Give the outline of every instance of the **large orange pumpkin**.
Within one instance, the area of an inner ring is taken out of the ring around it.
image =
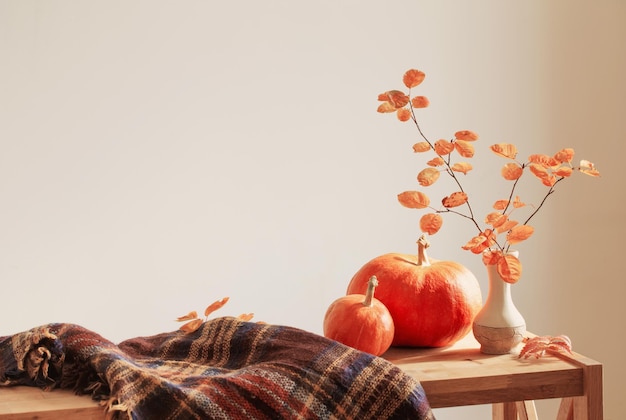
[[[391,345],[394,335],[394,325],[392,317],[388,310],[378,299],[374,298],[374,291],[378,283],[376,276],[371,276],[367,283],[367,290],[365,294],[352,294],[338,298],[328,308],[324,318],[323,328],[325,336],[357,349],[378,356],[384,353]]]
[[[362,293],[366,290],[368,279],[374,275],[378,278],[377,298],[387,307],[394,321],[395,332],[392,345],[397,346],[426,347],[441,347],[450,345],[467,335],[471,329],[474,318],[482,306],[482,299],[480,287],[476,278],[467,268],[455,262],[429,259],[424,249],[430,244],[423,236],[418,242],[418,255],[391,253],[377,257],[365,264],[352,278],[347,289],[348,294]]]

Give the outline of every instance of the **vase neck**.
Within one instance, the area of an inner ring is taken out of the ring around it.
[[[507,299],[511,299],[511,292],[510,283],[504,281],[498,272],[496,265],[489,265],[485,268],[487,268],[489,284],[489,294],[499,295],[503,298]]]

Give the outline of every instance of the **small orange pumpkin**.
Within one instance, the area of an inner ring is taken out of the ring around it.
[[[394,336],[394,324],[391,315],[386,307],[378,299],[374,298],[374,291],[378,283],[376,276],[370,276],[368,281],[366,294],[351,294],[337,299],[330,305],[325,314],[323,326],[324,336],[365,352],[378,356],[382,355],[390,346]]]
[[[423,235],[418,242],[418,255],[392,253],[380,256],[368,262],[354,275],[347,289],[347,295],[362,292],[366,287],[367,279],[375,273],[382,282],[377,291],[377,297],[388,309],[394,321],[395,333],[392,345],[397,346],[424,347],[441,347],[450,345],[467,335],[471,329],[474,318],[482,306],[482,297],[479,283],[476,278],[467,268],[455,262],[434,260],[427,257],[425,249],[430,245]]]

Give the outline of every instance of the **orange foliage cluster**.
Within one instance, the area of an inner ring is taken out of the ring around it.
[[[426,76],[421,70],[411,69],[404,74],[403,82],[409,93],[398,90],[391,90],[380,94],[378,112],[383,113],[395,113],[401,122],[413,121],[423,140],[413,145],[413,152],[418,153],[434,152],[434,157],[426,162],[426,167],[417,174],[417,181],[423,187],[428,187],[436,183],[442,173],[447,173],[455,182],[458,189],[441,200],[442,208],[433,207],[428,195],[421,191],[406,191],[399,194],[398,199],[403,206],[415,209],[428,209],[433,210],[420,218],[420,229],[425,233],[432,235],[439,231],[443,224],[442,213],[454,213],[471,220],[478,230],[478,234],[461,247],[476,254],[483,254],[483,263],[488,264],[497,264],[498,271],[504,280],[510,283],[516,283],[521,275],[521,264],[517,258],[507,254],[510,246],[526,240],[533,234],[534,230],[528,223],[542,206],[549,195],[553,193],[556,184],[569,177],[575,170],[597,178],[600,175],[593,164],[586,160],[581,160],[578,166],[573,166],[574,149],[565,148],[552,155],[536,154],[530,155],[526,161],[517,160],[517,148],[514,144],[501,143],[490,146],[490,151],[507,160],[501,170],[502,178],[513,183],[509,197],[495,201],[493,205],[494,210],[484,218],[485,228],[481,227],[474,215],[468,195],[463,189],[457,174],[467,174],[474,168],[469,162],[455,159],[471,159],[474,155],[474,142],[480,138],[475,132],[468,130],[457,131],[451,139],[440,139],[433,142],[423,134],[415,114],[416,109],[428,107],[429,101],[426,97],[412,95],[410,90],[421,84]],[[527,169],[548,188],[540,204],[523,223],[511,218],[513,210],[526,206],[515,193],[518,182]],[[500,234],[506,235],[504,241],[497,241]],[[464,206],[466,212],[459,210]]]
[[[192,311],[187,314],[176,319],[178,323],[188,321],[179,328],[186,333],[190,333],[196,331],[208,318],[210,314],[224,306],[228,301],[230,297],[225,297],[220,300],[214,302],[207,307],[204,312],[204,320],[198,317],[197,311]],[[237,318],[247,322],[253,318],[252,313],[238,315]]]

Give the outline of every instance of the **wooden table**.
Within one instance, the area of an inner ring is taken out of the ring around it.
[[[420,381],[433,408],[486,404],[492,404],[493,420],[538,419],[533,400],[556,398],[562,398],[557,420],[603,420],[602,364],[576,353],[572,355],[549,355],[539,359],[522,360],[517,357],[519,352],[503,355],[488,355],[480,353],[478,344],[471,334],[451,347],[436,349],[391,348],[383,356]]]
[[[0,387],[0,419],[7,420],[29,419],[48,420],[105,420],[105,409],[88,396],[77,396],[72,391],[57,389],[47,392],[34,387],[18,386],[14,387]]]
[[[515,354],[493,356],[481,354],[478,346],[471,334],[451,347],[440,349],[420,349],[392,348],[382,356],[391,361],[420,381],[433,408],[483,404],[493,404],[493,418],[499,420],[536,419],[537,415],[533,400],[551,398],[562,398],[557,420],[601,420],[603,416],[602,375],[602,364],[578,354],[550,356],[537,360],[519,360]],[[0,419],[32,419],[49,420],[61,418],[65,420],[86,419],[105,420],[104,408],[87,396],[76,396],[71,391],[57,390],[46,392],[30,387],[2,387],[0,391]]]

